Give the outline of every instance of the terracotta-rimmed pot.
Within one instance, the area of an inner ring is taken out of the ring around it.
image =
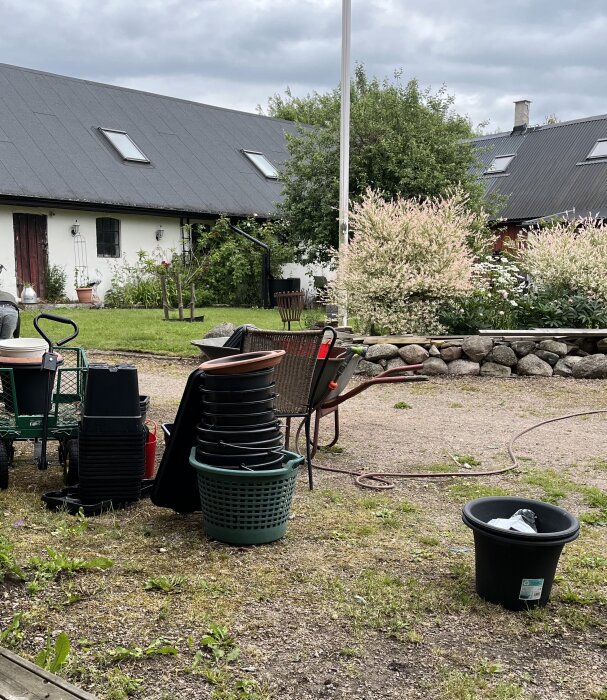
[[[274,367],[279,364],[286,353],[286,350],[270,350],[266,351],[259,351],[219,358],[202,363],[198,368],[208,374],[241,374]]]

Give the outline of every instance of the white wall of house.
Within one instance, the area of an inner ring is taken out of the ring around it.
[[[329,281],[334,278],[335,272],[327,266],[318,265],[306,266],[295,263],[288,263],[283,266],[281,276],[284,278],[300,278],[300,290],[312,293],[314,289],[314,277],[324,277]]]

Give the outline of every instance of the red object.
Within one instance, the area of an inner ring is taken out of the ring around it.
[[[327,357],[329,349],[330,342],[323,342],[320,346],[318,354],[317,359],[323,359]]]
[[[338,386],[337,382],[336,382],[332,380],[328,383],[328,387],[331,391],[335,390]]]
[[[145,448],[145,466],[144,477],[151,480],[154,476],[155,468],[155,462],[157,439],[157,424],[153,421],[146,421],[146,425],[148,426],[148,433]]]

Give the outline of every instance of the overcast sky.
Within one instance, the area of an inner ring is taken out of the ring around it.
[[[61,0],[0,0],[0,62],[104,82],[246,111],[266,106],[268,97],[289,87],[295,95],[328,91],[338,84],[340,77],[341,31],[341,0]],[[489,120],[488,131],[511,129],[515,99],[531,99],[531,124],[542,123],[551,114],[562,120],[607,113],[606,0],[492,0],[352,0],[352,63],[364,63],[368,74],[385,79],[401,68],[405,79],[416,77],[422,86],[438,90],[443,84],[456,99],[455,110],[470,117],[474,125]]]

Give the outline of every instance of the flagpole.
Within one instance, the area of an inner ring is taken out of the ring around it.
[[[341,65],[341,102],[340,125],[340,169],[339,192],[339,252],[342,253],[346,251],[349,241],[348,213],[349,203],[349,146],[350,124],[350,48],[351,26],[351,0],[342,0],[342,42]],[[340,309],[342,325],[348,325],[347,308]]]

